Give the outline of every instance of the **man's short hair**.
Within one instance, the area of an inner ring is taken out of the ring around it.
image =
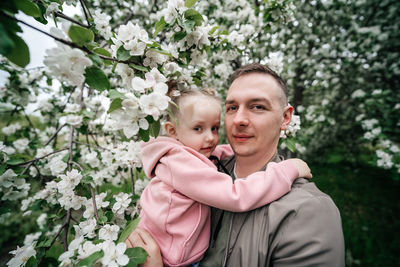
[[[252,64],[247,64],[235,70],[233,74],[231,75],[230,80],[230,84],[231,84],[238,78],[245,75],[253,73],[260,73],[270,75],[273,77],[281,88],[287,101],[288,97],[288,90],[285,82],[277,73],[267,66],[257,63],[250,63]]]

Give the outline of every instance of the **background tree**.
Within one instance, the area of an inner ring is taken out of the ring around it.
[[[336,1],[332,0],[320,1],[309,1],[303,0],[294,2],[296,9],[293,20],[284,27],[273,27],[271,36],[275,39],[267,49],[271,51],[279,51],[284,54],[285,69],[284,74],[293,93],[292,104],[302,116],[302,125],[305,130],[301,132],[300,143],[307,148],[304,153],[311,158],[321,154],[318,158],[324,161],[328,159],[333,162],[343,161],[364,162],[384,168],[393,170],[393,177],[398,180],[400,171],[399,136],[400,95],[396,91],[400,84],[399,48],[400,44],[399,31],[400,23],[396,19],[400,14],[400,5],[398,1]]]

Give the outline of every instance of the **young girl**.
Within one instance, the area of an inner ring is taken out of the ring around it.
[[[291,159],[276,163],[269,163],[265,171],[252,174],[245,179],[237,179],[234,183],[229,175],[218,172],[216,166],[207,158],[213,155],[221,159],[234,154],[229,145],[218,146],[218,130],[220,125],[221,103],[214,95],[207,91],[192,91],[180,92],[180,96],[172,97],[172,101],[177,105],[171,105],[172,114],[164,126],[168,137],[158,137],[142,145],[142,159],[144,171],[151,181],[142,194],[140,201],[142,209],[140,216],[141,220],[138,227],[146,229],[157,242],[160,248],[164,264],[168,266],[185,266],[199,261],[208,247],[210,231],[210,206],[235,212],[241,212],[251,210],[272,202],[290,191],[292,182],[299,177],[311,178],[311,173],[306,163],[298,159]]]

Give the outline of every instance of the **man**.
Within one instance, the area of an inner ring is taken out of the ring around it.
[[[293,183],[292,190],[284,196],[266,206],[247,212],[235,213],[214,209],[212,218],[210,246],[199,266],[344,266],[344,245],[340,214],[330,197],[318,190],[314,183],[310,183],[305,179],[299,178]],[[275,72],[260,64],[249,64],[235,71],[231,78],[231,83],[225,103],[225,122],[227,138],[236,155],[224,161],[224,165],[234,179],[239,179],[259,170],[264,170],[268,162],[281,160],[277,153],[277,147],[281,130],[285,130],[289,125],[293,110],[287,103],[287,89],[285,83]],[[136,241],[140,235],[142,241],[152,244],[144,235],[133,234],[128,242],[132,241],[134,245],[140,244]],[[158,257],[150,253],[149,263]]]

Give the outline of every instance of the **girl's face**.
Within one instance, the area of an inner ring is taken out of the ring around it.
[[[214,150],[218,143],[219,138],[218,134],[220,123],[221,107],[217,100],[216,100],[211,97],[196,95],[198,96],[187,96],[182,99],[180,105],[180,114],[178,117],[178,125],[176,125],[176,139],[183,143],[185,145],[197,151],[207,157],[209,157]]]

